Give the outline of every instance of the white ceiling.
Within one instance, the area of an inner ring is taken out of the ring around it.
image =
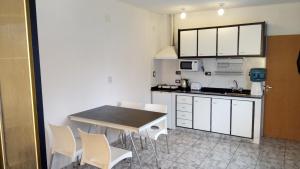
[[[160,13],[180,13],[183,7],[187,12],[195,11],[208,10],[218,9],[220,3],[224,3],[224,8],[232,8],[250,6],[264,5],[271,4],[285,3],[294,2],[300,2],[300,0],[121,0],[121,1],[143,8],[145,8],[152,11]]]

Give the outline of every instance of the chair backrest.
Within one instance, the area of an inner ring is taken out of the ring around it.
[[[60,126],[49,124],[51,130],[53,135],[53,142],[52,149],[52,153],[57,152],[55,153],[60,153],[64,155],[68,156],[72,158],[75,156],[76,150],[76,142],[74,136],[70,127],[68,126]]]
[[[111,152],[110,148],[109,143],[105,135],[101,134],[93,134],[87,133],[79,129],[78,129],[82,144],[82,148],[83,150],[81,162],[83,164],[87,163],[88,164],[95,166],[99,168],[109,168],[110,163],[111,159]]]
[[[150,111],[152,111],[164,113],[166,114],[167,112],[167,105],[155,104],[145,104],[145,105],[144,109]]]
[[[119,105],[121,107],[129,108],[136,109],[143,109],[143,104],[133,102],[125,101],[121,101]]]

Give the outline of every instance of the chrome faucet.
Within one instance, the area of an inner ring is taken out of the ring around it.
[[[233,82],[235,85],[236,86],[231,89],[233,90],[239,90],[239,86],[237,80],[233,80]]]

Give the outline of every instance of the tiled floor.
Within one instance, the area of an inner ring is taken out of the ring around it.
[[[244,139],[206,132],[178,128],[178,129],[169,131],[169,136],[170,154],[167,153],[165,141],[165,137],[161,136],[158,142],[159,159],[160,167],[163,169],[300,169],[300,142],[294,142],[285,140],[271,139],[264,139],[260,145],[253,144]],[[138,147],[143,163],[143,169],[149,169],[156,168],[155,158],[153,157],[150,145],[148,145],[147,149],[141,150],[139,141],[137,138],[135,142]],[[130,161],[125,160],[113,168],[120,169],[129,168]],[[134,156],[132,169],[139,168],[136,156]],[[80,166],[79,169],[94,168],[89,166]],[[119,143],[114,146],[121,146]]]

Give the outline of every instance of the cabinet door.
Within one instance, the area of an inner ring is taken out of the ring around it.
[[[191,30],[189,31],[181,31],[180,34],[180,57],[196,57],[197,55],[197,30]]]
[[[198,30],[198,55],[199,57],[204,56],[216,56],[216,49],[217,29],[215,28],[213,29],[202,29]]]
[[[250,25],[240,26],[239,35],[239,55],[261,55],[262,34],[262,25],[260,24],[256,25]]]
[[[233,135],[251,138],[252,136],[253,115],[253,102],[249,101],[244,101],[232,100],[232,123],[231,134]]]
[[[222,99],[212,99],[212,126],[211,131],[226,134],[230,134],[230,106],[231,106],[230,102],[231,102],[230,100]]]
[[[238,27],[226,27],[224,28],[218,28],[218,56],[235,56],[237,55],[238,37]]]
[[[194,119],[193,125],[194,123],[194,129],[198,129],[203,130],[210,131],[211,119],[211,98],[195,97],[194,98]]]
[[[172,97],[171,93],[165,92],[152,92],[152,103],[155,104],[160,104],[167,105],[168,112],[167,113],[167,124],[168,128],[175,128],[175,113],[172,112]]]

